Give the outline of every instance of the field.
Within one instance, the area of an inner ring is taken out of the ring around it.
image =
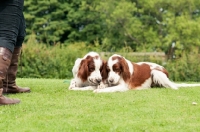
[[[91,91],[69,91],[68,89],[69,81],[54,79],[21,79],[23,78],[17,80],[18,85],[31,87],[32,93],[21,94],[5,95],[11,98],[17,98],[21,99],[21,103],[16,105],[6,106],[0,106],[0,130],[7,132],[173,132],[196,132],[200,131],[200,87],[186,88],[180,88],[179,90],[175,90],[162,88],[158,88],[146,90],[134,91],[129,91],[121,93],[104,93],[98,94]]]

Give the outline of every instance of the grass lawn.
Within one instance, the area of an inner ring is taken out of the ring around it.
[[[102,93],[98,94],[91,91],[69,91],[68,88],[69,83],[64,80],[52,79],[18,79],[17,81],[18,85],[31,87],[32,93],[21,94],[5,95],[11,98],[17,98],[21,99],[21,103],[16,105],[6,106],[0,106],[0,130],[6,132],[200,132],[200,87],[186,88],[181,88],[178,90],[156,88],[147,90],[134,91],[134,90],[121,93]],[[191,104],[194,102],[198,103],[195,105]]]

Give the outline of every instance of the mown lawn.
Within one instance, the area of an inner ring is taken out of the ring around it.
[[[154,88],[156,89],[133,91],[129,91],[121,93],[104,93],[98,94],[91,91],[69,91],[68,88],[69,83],[65,80],[51,79],[18,79],[17,81],[18,85],[31,87],[32,92],[24,94],[6,95],[12,98],[17,98],[21,99],[21,103],[16,105],[6,106],[0,106],[0,130],[6,132],[196,132],[200,131],[200,87],[186,88],[182,88],[178,90]],[[192,103],[194,102],[198,103],[195,105]]]

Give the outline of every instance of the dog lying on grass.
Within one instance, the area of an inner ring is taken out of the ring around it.
[[[94,90],[95,93],[110,92],[121,92],[126,91],[132,89],[139,90],[144,89],[148,89],[154,87],[160,87],[171,88],[177,90],[179,86],[180,87],[200,86],[200,84],[177,84],[169,80],[167,70],[162,66],[155,63],[147,62],[143,62],[135,63],[128,60],[124,57],[120,55],[115,54],[110,57],[109,58],[107,62],[107,68],[106,70],[108,75],[106,75],[107,77],[107,81],[108,85],[103,88],[99,88]]]

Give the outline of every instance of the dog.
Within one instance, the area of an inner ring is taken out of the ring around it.
[[[73,78],[70,83],[69,90],[93,90],[99,88],[103,88],[105,87],[103,83],[106,79],[108,77],[103,75],[106,75],[106,71],[104,70],[106,66],[106,61],[103,60],[97,52],[93,52],[93,51],[88,53],[82,58],[80,58],[76,59],[75,63],[72,69],[73,77]]]
[[[169,78],[168,71],[162,66],[155,63],[149,62],[141,62],[135,63],[128,60],[124,57],[120,55],[116,54],[115,54],[110,57],[109,58],[107,62],[107,68],[106,70],[108,75],[107,76],[108,87],[100,88],[93,91],[94,93],[111,92],[121,92],[126,91],[130,89],[140,90],[144,89],[148,89],[154,87],[160,87],[171,88],[177,90],[179,86],[180,87],[196,86],[200,86],[200,84],[176,84],[173,82],[169,80]]]

